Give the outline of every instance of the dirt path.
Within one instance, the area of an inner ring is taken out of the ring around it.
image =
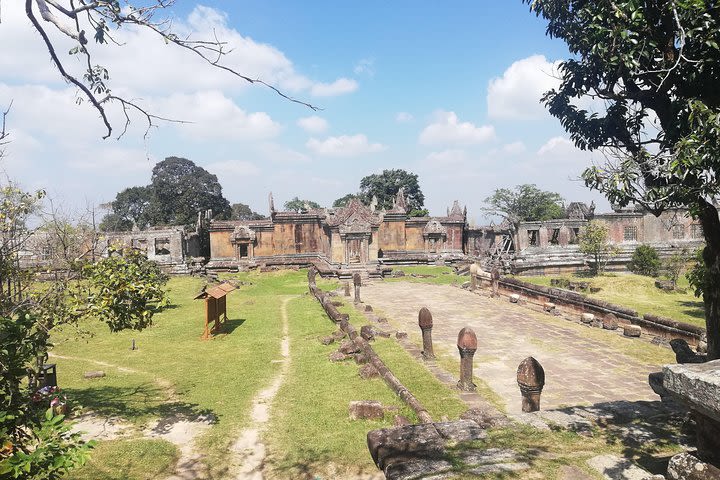
[[[163,439],[172,443],[178,448],[180,455],[173,474],[166,480],[185,480],[206,478],[205,468],[201,461],[201,456],[195,448],[195,439],[209,429],[214,422],[214,418],[207,416],[199,416],[195,418],[189,418],[181,416],[173,416],[159,419],[139,434],[147,438]],[[131,438],[138,435],[136,428],[128,422],[118,417],[102,417],[90,412],[80,416],[74,420],[73,430],[82,433],[85,440],[109,440],[117,438]],[[121,372],[146,375],[153,378],[154,382],[165,392],[167,403],[177,402],[179,398],[172,382],[163,378],[155,377],[152,373],[116,365],[106,362],[91,359],[51,354],[49,356],[60,359],[88,362],[102,367],[113,368]]]
[[[290,350],[289,325],[287,311],[287,303],[295,297],[284,297],[281,304],[282,333],[281,346],[281,369],[269,387],[259,392],[253,401],[251,416],[252,424],[242,432],[231,449],[235,456],[234,465],[238,468],[236,479],[241,480],[263,480],[262,471],[267,449],[260,438],[269,419],[269,411],[272,401],[279,390],[287,374],[290,364]]]

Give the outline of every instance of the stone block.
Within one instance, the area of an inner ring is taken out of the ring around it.
[[[346,360],[348,356],[338,351],[334,351],[328,357],[331,362],[338,362]]]
[[[380,376],[377,370],[372,364],[367,363],[360,368],[359,372],[359,376],[363,379],[368,379]]]
[[[91,379],[102,378],[106,376],[105,372],[103,371],[88,371],[83,373],[83,375],[85,379]]]
[[[595,319],[595,315],[590,313],[582,313],[581,315],[581,319],[582,323],[587,324],[592,324]]]
[[[613,314],[608,314],[603,317],[602,324],[603,329],[610,330],[616,330],[618,327],[618,321],[617,317]]]
[[[335,339],[333,336],[327,336],[329,337],[325,337],[321,338],[320,342],[324,345],[329,345],[333,343],[334,343]]]
[[[367,312],[372,312],[373,310],[372,306],[366,304],[364,308],[364,311]]]
[[[667,478],[671,480],[720,480],[720,469],[703,461],[692,455],[684,452],[676,455],[671,458],[668,465]]]
[[[640,326],[631,324],[625,324],[623,327],[623,335],[629,337],[640,337],[642,332],[642,328]]]
[[[370,453],[376,465],[382,470],[397,456],[401,455],[405,458],[425,458],[437,456],[443,452],[444,446],[444,441],[437,431],[433,424],[421,424],[395,428],[388,428],[370,431],[367,435],[367,442]]]
[[[468,420],[456,420],[458,421],[446,422],[440,422],[434,424],[437,431],[441,437],[448,441],[459,442],[464,442],[482,439],[486,437],[487,435],[484,429],[474,421]]]
[[[360,352],[360,348],[351,340],[344,340],[338,349],[339,352],[347,355],[351,355]]]
[[[545,302],[543,305],[543,307],[544,311],[549,312],[554,312],[556,308],[556,306],[554,303],[550,302]]]
[[[349,416],[351,420],[368,419],[382,419],[385,411],[381,403],[377,401],[363,400],[359,401],[351,401],[349,404]]]
[[[675,364],[663,366],[663,386],[674,396],[693,409],[720,422],[720,359],[700,364]]]
[[[511,303],[518,303],[520,299],[520,298],[519,294],[511,294],[509,297],[510,304]]]
[[[365,325],[361,327],[360,332],[361,337],[368,341],[373,340],[374,340],[375,336],[375,329],[370,325]]]

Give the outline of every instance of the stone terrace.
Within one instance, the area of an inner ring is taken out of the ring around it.
[[[412,333],[420,333],[417,321],[418,310],[425,305],[430,309],[434,317],[433,337],[436,353],[440,353],[439,349],[452,352],[459,362],[456,345],[457,335],[462,327],[471,326],[478,335],[478,349],[475,355],[475,376],[484,380],[503,400],[508,413],[519,413],[521,409],[520,393],[516,381],[516,373],[519,363],[528,356],[533,356],[544,366],[546,377],[541,406],[542,410],[572,406],[588,405],[621,400],[630,401],[659,400],[648,384],[648,374],[660,370],[660,365],[643,363],[623,353],[609,343],[593,339],[583,334],[585,327],[563,319],[534,311],[519,305],[509,303],[506,298],[496,299],[480,296],[456,287],[406,283],[376,282],[361,288],[363,301],[386,313],[397,328]],[[618,332],[596,330],[609,339],[618,337]],[[637,342],[641,340],[620,337],[620,341]]]

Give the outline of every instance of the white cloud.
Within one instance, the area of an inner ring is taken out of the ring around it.
[[[312,116],[300,118],[296,124],[306,131],[306,132],[316,134],[326,132],[329,126],[328,123],[325,119],[314,115]]]
[[[557,136],[550,139],[537,150],[537,155],[541,156],[560,155],[565,155],[574,153],[579,151],[569,139],[559,136]]]
[[[453,149],[429,153],[426,158],[426,162],[433,165],[444,166],[463,164],[467,159],[467,154],[464,150],[454,149]]]
[[[375,73],[374,64],[374,58],[365,58],[358,61],[354,67],[353,71],[356,75],[360,75],[364,74],[370,76],[368,77],[373,77]]]
[[[358,86],[357,82],[354,80],[345,78],[341,78],[331,83],[317,83],[312,86],[311,93],[313,96],[324,97],[336,96],[351,93],[357,90]]]
[[[197,139],[215,139],[256,141],[276,137],[279,133],[282,127],[265,112],[257,112],[249,113],[238,107],[232,99],[227,97],[221,91],[201,91],[193,94],[176,94],[153,101],[154,110],[172,118],[189,120],[193,123],[179,125],[178,128]]]
[[[308,155],[275,143],[262,143],[256,147],[258,154],[264,159],[276,163],[307,163],[311,161],[311,159]]]
[[[547,114],[545,108],[540,102],[542,95],[549,90],[558,87],[560,83],[558,71],[559,61],[550,62],[542,55],[535,55],[515,62],[503,73],[502,77],[497,77],[490,80],[487,94],[488,114],[491,118],[512,119],[526,119],[541,118]]]
[[[211,163],[204,167],[207,170],[217,175],[224,180],[228,178],[233,179],[256,176],[261,173],[261,169],[251,162],[240,160],[225,160]]]
[[[361,134],[355,135],[344,135],[336,137],[330,137],[321,141],[314,138],[309,139],[306,145],[307,148],[318,155],[327,156],[350,157],[368,153],[376,153],[384,150],[388,147],[378,143],[370,143],[365,135]]]
[[[459,122],[457,115],[453,112],[438,111],[435,115],[435,122],[427,126],[421,133],[419,138],[419,142],[425,145],[440,144],[456,144],[465,145],[485,143],[495,138],[495,131],[493,126],[489,125],[484,125],[479,127],[469,122]]]
[[[406,123],[411,122],[414,118],[412,114],[405,112],[398,112],[395,118],[396,122],[401,123]]]
[[[510,155],[515,155],[523,153],[526,151],[526,147],[522,141],[519,141],[504,145],[501,150],[504,153]]]

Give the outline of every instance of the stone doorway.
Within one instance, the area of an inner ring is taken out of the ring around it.
[[[361,250],[362,243],[361,239],[348,239],[346,249],[347,247],[348,264],[358,264],[362,263],[362,259]]]

